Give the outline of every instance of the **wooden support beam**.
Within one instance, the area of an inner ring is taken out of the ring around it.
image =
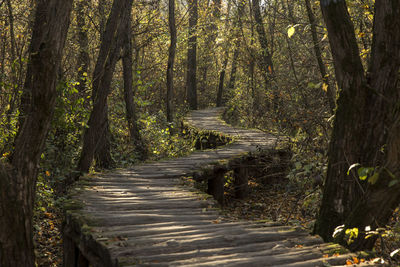
[[[76,246],[72,239],[67,236],[64,233],[63,240],[63,247],[64,251],[63,262],[63,267],[74,267],[76,266],[77,258],[78,258],[77,251],[78,251]]]
[[[241,165],[235,168],[233,173],[234,179],[235,197],[239,199],[243,199],[247,197],[249,192],[248,185],[248,168],[242,164]]]
[[[208,188],[207,193],[213,196],[218,202],[221,206],[224,206],[224,188],[225,178],[224,178],[226,170],[221,168],[222,169],[216,169],[214,173],[214,177],[208,180]]]

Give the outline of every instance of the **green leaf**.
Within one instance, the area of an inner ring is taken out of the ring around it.
[[[288,33],[287,31],[288,35],[289,39],[290,38],[294,35],[295,31],[295,28],[296,27],[292,26],[288,29]]]
[[[358,172],[359,178],[361,180],[366,180],[369,174],[371,174],[374,170],[376,168],[370,167],[360,167],[357,172]]]
[[[373,185],[376,183],[379,178],[379,173],[377,170],[368,180],[369,183]]]
[[[349,168],[347,172],[347,175],[349,175],[351,170],[356,167],[361,166],[361,164],[357,163],[353,164],[352,164]]]

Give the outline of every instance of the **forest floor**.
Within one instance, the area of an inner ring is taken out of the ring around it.
[[[45,211],[36,212],[34,219],[34,239],[36,247],[35,253],[36,255],[37,266],[44,267],[57,267],[62,266],[63,249],[62,244],[62,226],[63,214],[60,208],[52,208]]]

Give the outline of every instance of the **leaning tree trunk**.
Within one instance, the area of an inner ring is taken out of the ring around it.
[[[104,126],[104,130],[98,140],[95,149],[94,155],[95,163],[95,167],[98,169],[109,169],[113,167],[115,163],[111,155],[111,140],[112,136],[110,131],[108,113],[108,105],[107,100],[102,114],[102,123]],[[100,18],[99,25],[100,35],[100,39],[103,40],[105,32],[106,16],[105,17],[106,11],[106,0],[100,0],[98,3],[98,10]],[[97,93],[96,88],[93,88],[92,93],[92,98],[94,99]]]
[[[175,57],[177,37],[175,22],[175,0],[169,0],[169,15],[168,17],[170,33],[170,38],[171,42],[170,42],[168,58],[167,75],[167,98],[166,102],[167,106],[166,108],[167,112],[167,121],[172,123],[174,117],[173,112],[173,101],[174,95],[173,76],[173,72]]]
[[[129,17],[126,23],[125,27],[125,31],[120,33],[124,36],[119,37],[124,39],[123,49],[122,56],[123,69],[124,89],[124,97],[126,109],[126,116],[129,130],[130,134],[130,138],[141,160],[145,160],[147,158],[148,154],[147,150],[140,134],[134,102],[133,79],[132,44],[131,14],[129,12]]]
[[[83,146],[77,169],[79,172],[83,173],[88,172],[94,157],[95,150],[99,143],[100,138],[106,129],[106,125],[104,119],[104,114],[108,96],[111,90],[110,89],[113,73],[119,54],[122,43],[121,38],[116,38],[116,36],[121,36],[120,32],[123,31],[125,22],[128,17],[128,12],[131,12],[132,1],[128,0],[114,0],[110,15],[108,19],[101,45],[98,58],[93,76],[93,90],[97,93],[93,99],[93,108],[88,123],[89,128],[86,128],[83,139]],[[73,177],[76,179],[79,177]]]
[[[197,71],[197,31],[198,9],[198,0],[189,0],[189,33],[188,44],[187,67],[186,87],[187,93],[187,101],[189,105],[190,109],[195,110],[197,109],[197,77],[196,79]]]
[[[42,0],[37,2],[36,13],[29,53],[30,57],[24,88],[29,93],[30,99],[23,125],[20,128],[13,155],[10,164],[0,162],[0,266],[4,267],[25,266],[35,266],[32,221],[38,166],[46,136],[49,130],[55,105],[57,75],[60,65],[67,32],[69,24],[70,13],[72,9],[72,0]]]
[[[333,114],[336,107],[336,93],[334,89],[330,84],[328,76],[325,65],[323,62],[321,50],[317,34],[315,17],[312,10],[310,0],[305,0],[306,7],[309,20],[311,27],[311,33],[313,42],[313,46],[316,58],[320,72],[321,76],[323,82],[326,87],[326,95],[330,110],[332,114]]]
[[[348,13],[345,1],[321,0],[321,8],[327,26],[334,63],[336,76],[340,92],[333,130],[329,150],[329,159],[327,175],[324,188],[322,203],[314,231],[319,234],[326,240],[331,240],[335,227],[344,224],[346,228],[359,228],[359,236],[349,245],[343,240],[344,232],[339,236],[338,241],[354,250],[369,249],[374,245],[375,238],[365,239],[364,227],[369,226],[373,229],[385,226],[400,201],[400,183],[390,186],[389,183],[400,177],[400,171],[398,167],[400,156],[400,117],[398,106],[400,95],[397,88],[398,74],[400,63],[400,51],[398,47],[400,40],[400,2],[396,0],[381,0],[375,2],[375,11],[370,66],[366,77],[361,61],[352,22]],[[347,175],[349,166],[358,162],[362,167],[373,167],[376,173],[367,178],[368,182],[359,180],[357,172],[352,171]]]

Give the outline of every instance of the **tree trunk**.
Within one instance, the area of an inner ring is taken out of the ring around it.
[[[385,226],[392,214],[393,210],[400,203],[400,185],[388,186],[389,182],[400,175],[398,164],[400,157],[400,115],[397,108],[400,98],[397,88],[398,74],[400,63],[400,51],[398,47],[400,40],[400,1],[388,0],[380,0],[375,3],[375,12],[370,66],[366,77],[360,58],[353,26],[348,13],[345,1],[321,0],[321,8],[327,27],[335,68],[336,76],[340,92],[329,151],[329,159],[327,177],[325,183],[322,203],[314,231],[319,234],[326,240],[331,240],[334,228],[345,223],[345,228],[359,228],[358,238],[348,246],[353,250],[371,249],[376,238],[365,239],[364,227],[369,226],[373,229]],[[373,167],[378,176],[372,176],[378,179],[374,183],[368,178],[369,182],[361,181],[354,170],[347,176],[348,166],[358,163],[365,167]],[[341,234],[338,241],[347,246]]]
[[[90,60],[89,53],[89,44],[87,28],[85,17],[85,7],[87,10],[87,0],[79,0],[76,4],[76,17],[78,30],[77,34],[79,47],[79,51],[77,61],[77,80],[79,84],[77,88],[80,94],[80,97],[83,97],[86,102],[87,100],[88,93],[87,90],[87,79],[89,67]]]
[[[112,136],[110,131],[108,113],[108,104],[106,99],[106,101],[102,115],[101,124],[104,125],[104,129],[102,130],[102,134],[99,138],[96,145],[95,150],[94,156],[95,162],[95,169],[110,169],[114,167],[115,163],[112,157],[111,152],[111,142]]]
[[[237,15],[234,26],[234,30],[236,31],[234,43],[234,51],[232,61],[230,77],[227,87],[229,91],[233,90],[235,86],[237,69],[237,65],[239,57],[239,50],[241,47],[241,38],[240,34],[242,26],[242,18],[244,14],[244,10],[246,2],[244,1],[239,1],[238,7],[237,10]]]
[[[167,110],[167,122],[173,122],[174,115],[173,106],[174,91],[173,80],[173,73],[175,57],[177,37],[175,22],[175,0],[169,0],[169,16],[168,16],[170,35],[170,42],[168,58],[167,75]]]
[[[310,0],[305,0],[306,7],[309,20],[311,27],[311,33],[313,42],[313,46],[316,58],[321,76],[322,80],[325,85],[327,89],[326,91],[326,95],[330,110],[333,115],[334,111],[335,107],[336,109],[336,93],[334,89],[330,84],[325,66],[323,62],[321,51],[317,34],[315,17],[312,10]]]
[[[122,36],[120,37],[124,39],[122,58],[123,68],[124,90],[124,97],[126,109],[126,116],[128,124],[130,135],[131,140],[135,147],[136,152],[138,153],[141,160],[145,160],[148,155],[147,151],[140,134],[137,120],[136,109],[134,104],[133,79],[132,44],[131,14],[129,12],[129,17],[126,22],[126,26],[125,31],[121,32]]]
[[[227,87],[228,91],[228,93],[231,93],[235,86],[236,81],[237,65],[239,54],[239,46],[241,45],[237,45],[235,48],[233,55],[231,66],[231,70],[229,79]]]
[[[206,33],[204,48],[202,55],[203,55],[203,60],[201,69],[202,75],[201,87],[200,90],[205,93],[209,87],[209,81],[208,76],[209,70],[212,65],[213,58],[215,57],[216,41],[218,34],[218,23],[221,17],[222,0],[212,0],[212,10],[211,15],[207,15],[209,19],[209,22],[205,29],[205,35]],[[217,62],[218,67],[218,58],[216,58]]]
[[[111,155],[111,141],[112,137],[109,126],[108,109],[108,105],[107,100],[102,114],[101,122],[104,126],[104,130],[99,138],[96,145],[94,154],[95,164],[96,169],[109,169],[113,167],[115,163]],[[100,35],[100,39],[103,40],[105,32],[106,18],[105,13],[106,15],[106,8],[107,2],[104,0],[100,0],[98,3],[98,10],[100,17],[99,25]],[[92,99],[94,99],[97,93],[96,88],[92,87]]]
[[[224,89],[223,91],[224,85],[225,75],[228,62],[229,54],[229,50],[226,50],[225,55],[225,57],[219,77],[219,82],[218,86],[217,95],[216,106],[219,107],[223,106],[223,95]],[[228,49],[227,47],[226,49]]]
[[[262,17],[260,9],[260,4],[259,0],[252,0],[252,7],[254,19],[256,23],[256,29],[258,36],[259,43],[261,47],[261,59],[262,59],[260,67],[264,79],[266,92],[269,90],[270,81],[274,74],[274,69],[272,59],[272,54],[268,47],[268,42],[265,31]],[[274,110],[278,110],[278,93],[276,88],[273,88],[273,104]]]
[[[119,33],[125,28],[124,24],[128,16],[127,12],[131,12],[132,1],[126,0],[115,0],[110,13],[102,40],[98,58],[93,76],[93,84],[92,82],[93,91],[97,93],[93,98],[93,108],[88,123],[89,128],[86,128],[83,139],[83,146],[80,159],[78,165],[77,170],[82,173],[88,172],[94,156],[95,150],[99,143],[100,139],[107,127],[106,123],[104,119],[104,114],[108,96],[111,90],[110,87],[114,69],[117,61],[122,43]]]
[[[198,5],[197,0],[188,0],[189,4],[189,33],[188,44],[187,67],[186,87],[187,93],[187,101],[189,105],[190,109],[195,110],[197,109],[197,77],[196,79],[197,71],[197,31],[198,9]]]
[[[18,137],[15,143],[14,153],[10,164],[0,162],[0,230],[0,266],[6,267],[23,266],[35,266],[32,221],[38,166],[46,136],[49,130],[54,109],[56,96],[57,73],[59,69],[69,23],[69,19],[72,8],[72,0],[42,0],[37,3],[35,20],[29,52],[30,58],[24,87],[26,92],[29,92],[30,99],[23,125],[20,127]]]
[[[231,2],[232,1],[228,0],[227,6],[227,10],[225,26],[225,35],[227,36],[225,41],[224,48],[225,48],[224,59],[221,70],[219,76],[219,80],[217,92],[216,106],[219,107],[223,106],[223,99],[224,85],[226,70],[228,64],[229,56],[229,45],[230,27],[229,20],[230,14]]]

